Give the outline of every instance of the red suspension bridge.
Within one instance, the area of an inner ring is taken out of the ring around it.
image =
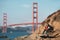
[[[7,32],[7,26],[12,26],[25,25],[32,25],[32,32],[34,32],[34,23],[36,25],[36,29],[38,29],[38,24],[41,24],[39,23],[38,22],[38,3],[33,3],[32,12],[32,22],[24,23],[15,24],[7,25],[7,13],[4,13],[3,16],[3,24],[2,29],[3,27],[2,32],[5,33]]]

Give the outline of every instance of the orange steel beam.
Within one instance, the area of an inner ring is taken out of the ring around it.
[[[35,5],[37,5],[36,10],[37,14],[36,12],[36,31],[38,28],[38,3]]]
[[[32,6],[32,33],[34,32],[34,14],[33,11],[34,10]],[[32,5],[33,6],[33,5]]]

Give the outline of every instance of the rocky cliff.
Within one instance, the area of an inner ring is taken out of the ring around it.
[[[57,11],[48,16],[42,23],[41,25],[40,23],[40,26],[35,32],[28,36],[18,37],[13,40],[60,40],[60,10]],[[47,24],[51,25],[54,29],[54,32],[49,33],[50,37],[51,36],[55,38],[43,38],[39,37],[43,34],[42,33],[44,30],[46,24]]]

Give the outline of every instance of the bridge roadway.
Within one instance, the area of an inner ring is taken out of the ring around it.
[[[11,24],[6,26],[15,26],[26,25],[33,25],[33,23],[20,23],[16,24]],[[38,23],[39,26],[41,23]],[[0,27],[2,27],[1,25]],[[35,24],[36,24],[36,23],[35,22]]]
[[[13,26],[24,25],[32,25],[34,23],[18,23],[20,24],[16,24],[6,25],[9,26]],[[40,24],[42,23],[38,23],[38,25]],[[35,22],[35,24],[36,24],[36,23]]]

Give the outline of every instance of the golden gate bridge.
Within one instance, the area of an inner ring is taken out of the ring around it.
[[[6,33],[7,31],[7,26],[10,26],[8,27],[12,26],[25,25],[32,25],[32,32],[34,32],[34,25],[36,25],[36,31],[38,28],[38,24],[42,24],[38,22],[38,3],[34,2],[32,8],[32,22],[21,23],[17,24],[13,24],[7,25],[7,20],[8,22],[7,17],[8,19],[7,14],[8,13],[3,13],[3,24],[2,29],[2,33]]]

